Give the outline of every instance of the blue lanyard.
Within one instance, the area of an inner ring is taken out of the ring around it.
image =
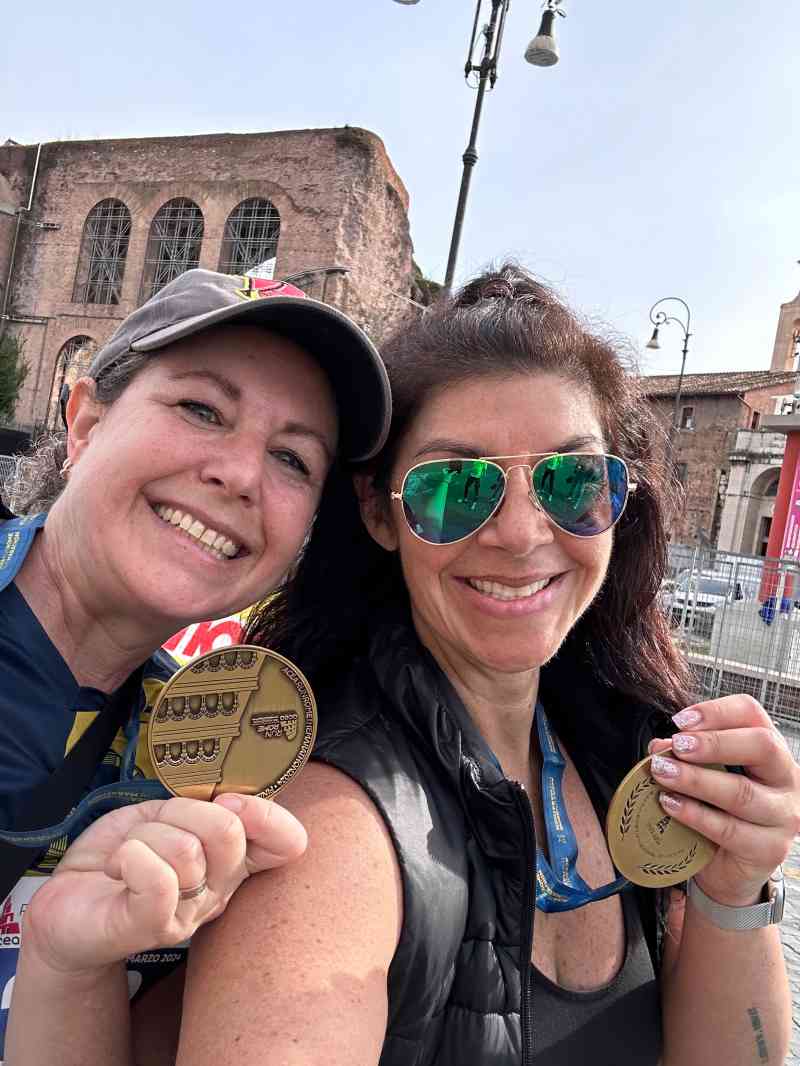
[[[0,521],[0,591],[7,587],[14,579],[26,557],[36,535],[44,525],[46,518],[46,513]]]
[[[69,843],[76,839],[89,825],[109,811],[148,800],[169,798],[170,794],[158,780],[138,778],[111,783],[95,789],[85,796],[66,818],[60,823],[37,830],[22,831],[0,830],[0,841],[21,847],[46,847],[63,837]]]
[[[126,744],[121,761],[119,780],[95,788],[86,794],[67,816],[59,823],[36,830],[20,830],[0,829],[0,841],[23,847],[46,847],[65,837],[67,845],[96,820],[109,811],[148,800],[169,798],[170,794],[159,780],[138,777],[135,762],[140,730],[140,713],[145,697],[140,693],[138,707],[134,707],[124,729]]]
[[[597,889],[591,889],[577,871],[576,864],[578,849],[577,841],[569,819],[563,796],[562,781],[566,764],[551,731],[541,704],[537,704],[535,714],[543,763],[541,775],[542,799],[550,863],[540,848],[536,848],[536,908],[546,912],[558,912],[576,909],[589,903],[606,898],[623,890],[630,884],[623,876]]]

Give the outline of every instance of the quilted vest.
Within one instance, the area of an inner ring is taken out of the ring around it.
[[[318,691],[321,724],[312,758],[334,766],[358,782],[378,807],[392,835],[403,883],[404,917],[400,940],[388,974],[389,1014],[380,1066],[465,1066],[470,1063],[492,1066],[532,1063],[534,1026],[531,990],[535,860],[534,824],[525,789],[505,776],[451,685],[404,618],[377,627],[368,653],[339,681]],[[552,725],[571,753],[582,747],[581,764],[607,796],[644,751],[651,735],[669,733],[666,715],[625,702],[561,652],[542,672],[540,694]],[[656,916],[652,892],[640,906],[652,957],[657,958]]]

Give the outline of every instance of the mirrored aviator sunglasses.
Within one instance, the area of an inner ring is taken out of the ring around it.
[[[454,544],[474,534],[497,513],[505,495],[508,473],[521,464],[530,468],[531,498],[556,527],[572,536],[583,538],[594,537],[610,529],[622,516],[629,494],[638,487],[629,478],[626,463],[616,456],[596,453],[548,453],[533,463],[511,464],[504,469],[494,460],[528,458],[532,456],[501,456],[472,459],[454,458],[425,461],[413,466],[405,475],[400,491],[391,493],[392,499],[402,502],[405,519],[412,533],[426,543],[436,545]]]

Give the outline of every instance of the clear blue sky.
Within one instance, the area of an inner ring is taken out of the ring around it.
[[[693,332],[687,372],[768,367],[779,306],[800,290],[800,145],[797,96],[800,8],[795,0],[767,7],[745,0],[602,3],[596,0],[567,0],[568,18],[557,23],[562,62],[550,69],[530,67],[521,56],[541,17],[539,4],[516,0],[510,12],[497,87],[487,98],[459,267],[460,278],[510,253],[557,287],[576,308],[608,323],[642,350],[647,372],[678,372],[680,333],[664,330],[661,352],[645,352],[648,307],[661,296],[680,295],[692,306]],[[358,125],[379,133],[410,193],[412,234],[418,261],[428,275],[442,278],[474,98],[461,76],[474,12],[473,0],[422,0],[414,7],[383,0],[313,0],[214,6],[206,0],[145,0],[111,6],[92,0],[70,5],[44,0],[0,15],[0,142],[157,135]]]

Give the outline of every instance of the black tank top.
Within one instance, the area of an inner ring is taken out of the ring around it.
[[[644,937],[636,900],[632,890],[621,895],[627,943],[624,961],[617,975],[604,987],[587,992],[569,991],[555,984],[533,967],[534,1066],[573,1066],[585,1062],[597,1066],[657,1066],[660,1057],[661,1039],[660,995],[649,951]]]

